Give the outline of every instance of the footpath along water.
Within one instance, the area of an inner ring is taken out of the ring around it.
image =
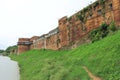
[[[0,80],[19,80],[20,77],[19,72],[19,68],[17,62],[13,61],[8,57],[0,56]]]

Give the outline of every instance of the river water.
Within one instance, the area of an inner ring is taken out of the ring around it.
[[[0,56],[0,80],[19,80],[20,76],[19,75],[19,68],[17,62],[13,61],[8,57]]]

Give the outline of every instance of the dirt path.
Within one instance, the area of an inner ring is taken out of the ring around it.
[[[83,66],[84,69],[88,74],[92,80],[102,80],[102,79],[94,75],[89,71],[87,67]]]

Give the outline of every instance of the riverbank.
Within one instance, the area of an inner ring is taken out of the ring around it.
[[[18,63],[14,61],[12,61],[9,57],[1,56],[0,57],[0,80],[20,80],[19,77],[20,79],[19,72]]]
[[[24,53],[18,56],[16,55],[10,55],[10,57],[14,60],[18,61],[19,63],[21,74],[21,80],[90,80],[91,78],[87,72],[86,71],[88,70],[92,72],[92,74],[102,79],[103,80],[120,80],[120,58],[120,31],[119,31],[114,34],[105,38],[104,39],[91,44],[86,44],[79,47],[75,49],[68,51],[62,51],[44,50],[32,50]],[[85,66],[89,69],[84,69],[83,66]]]

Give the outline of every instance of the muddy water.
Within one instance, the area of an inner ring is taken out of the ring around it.
[[[0,80],[19,80],[19,76],[20,78],[19,73],[19,68],[17,62],[13,61],[8,57],[0,56]]]

